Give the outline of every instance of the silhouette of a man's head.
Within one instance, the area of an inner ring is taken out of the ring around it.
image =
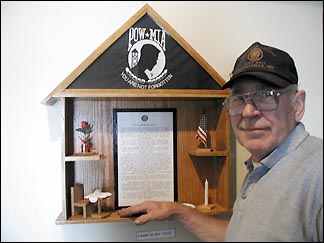
[[[147,79],[147,75],[145,74],[145,70],[152,70],[152,68],[156,65],[160,51],[154,46],[150,44],[146,44],[142,46],[141,50],[141,54],[140,59],[137,64],[137,65],[133,67],[132,72],[138,77],[143,79]]]

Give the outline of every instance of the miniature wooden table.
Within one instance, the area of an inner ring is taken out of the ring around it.
[[[112,195],[111,194],[110,192],[101,192],[101,189],[97,189],[95,192],[89,195],[85,196],[85,198],[90,199],[88,200],[92,203],[98,202],[98,206],[97,204],[98,209],[97,213],[92,213],[90,217],[97,218],[101,219],[109,216],[111,214],[108,212],[102,212],[101,206],[102,202],[103,199],[108,197]]]
[[[98,198],[98,209],[97,213],[93,213],[92,212],[91,217],[96,218],[97,218],[101,219],[109,216],[111,214],[108,212],[102,212],[101,208],[102,200],[104,198]]]

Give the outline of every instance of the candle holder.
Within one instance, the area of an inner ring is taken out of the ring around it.
[[[209,210],[209,211],[212,210],[214,207],[215,209],[215,204],[206,204],[208,205],[203,204],[201,205],[200,205],[197,207],[203,211],[206,210],[204,211]]]

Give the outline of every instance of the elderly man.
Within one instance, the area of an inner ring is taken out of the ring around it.
[[[230,221],[207,216],[194,209],[175,202],[169,202],[147,201],[118,211],[121,216],[129,216],[133,214],[144,213],[135,220],[135,224],[143,224],[152,220],[174,219],[181,223],[201,239],[205,241],[265,241],[269,242],[278,241],[297,241],[301,242],[316,241],[323,241],[323,140],[309,135],[301,121],[305,110],[305,91],[297,89],[298,77],[296,68],[293,60],[288,53],[273,47],[268,46],[255,42],[236,61],[230,80],[224,85],[224,89],[231,88],[231,96],[225,99],[224,104],[231,117],[231,125],[238,141],[251,153],[251,157],[245,162],[247,169],[247,174],[240,192],[236,199]]]

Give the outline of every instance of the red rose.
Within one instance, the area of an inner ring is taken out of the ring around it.
[[[88,125],[88,122],[84,121],[81,122],[81,126],[84,130]]]

